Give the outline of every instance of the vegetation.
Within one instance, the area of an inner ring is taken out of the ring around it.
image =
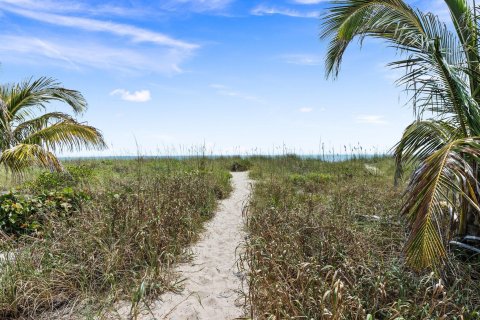
[[[195,158],[181,161],[173,159],[140,159],[134,160],[88,160],[76,162],[65,162],[69,172],[39,172],[33,169],[21,184],[17,184],[17,191],[3,195],[0,218],[0,318],[55,318],[58,312],[66,313],[67,319],[74,314],[80,318],[111,316],[115,314],[115,303],[123,300],[131,303],[133,316],[139,303],[145,303],[167,290],[176,290],[179,284],[177,276],[172,273],[171,263],[189,258],[184,248],[197,238],[204,222],[212,216],[218,199],[227,197],[231,189],[228,168],[231,164],[231,159],[214,160]]]
[[[231,166],[230,165],[230,170],[233,172],[239,172],[248,171],[251,167],[252,165],[250,160],[246,159],[237,159],[239,160],[234,160]]]
[[[78,91],[62,88],[60,84],[49,78],[40,78],[36,80],[29,80],[19,84],[0,85],[0,163],[14,173],[22,172],[33,165],[39,165],[52,170],[62,170],[61,164],[53,152],[57,150],[69,150],[94,147],[104,149],[105,145],[100,131],[93,127],[79,122],[69,115],[62,112],[51,112],[43,113],[47,108],[48,103],[56,101],[67,104],[77,116],[86,110],[87,104],[83,96]]]
[[[31,234],[41,232],[42,227],[48,219],[53,219],[69,215],[73,212],[78,211],[82,200],[87,200],[88,196],[80,192],[75,192],[70,188],[66,188],[59,192],[44,192],[34,196],[29,197],[11,192],[0,196],[0,230],[9,235]]]
[[[401,253],[402,246],[406,240],[406,220],[398,214],[401,207],[401,188],[395,188],[392,183],[395,169],[394,159],[386,158],[329,163],[316,160],[303,160],[297,157],[256,158],[250,175],[257,180],[247,215],[247,226],[249,234],[242,259],[245,270],[248,274],[248,297],[253,319],[478,319],[480,315],[479,279],[480,275],[480,257],[470,258],[459,255],[451,259],[450,269],[442,275],[429,272],[415,273],[406,265]]]

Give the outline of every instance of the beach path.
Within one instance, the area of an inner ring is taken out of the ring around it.
[[[218,210],[212,220],[206,223],[204,232],[200,240],[191,249],[194,255],[191,262],[181,264],[176,268],[182,278],[185,278],[183,291],[179,294],[169,293],[164,294],[152,307],[152,314],[146,318],[179,320],[190,319],[209,319],[228,320],[241,318],[244,314],[243,301],[240,292],[242,281],[242,275],[238,272],[237,263],[239,246],[244,239],[242,209],[248,199],[251,187],[247,172],[234,172],[232,181],[233,185],[233,191],[230,197],[220,202]]]

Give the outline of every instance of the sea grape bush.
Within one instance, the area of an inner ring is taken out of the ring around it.
[[[7,193],[0,196],[0,230],[9,235],[33,234],[41,229],[43,221],[47,215],[54,215],[60,217],[68,216],[79,209],[82,201],[88,199],[87,195],[81,192],[77,192],[70,188],[66,188],[60,191],[43,193],[33,196],[27,196],[12,192]]]

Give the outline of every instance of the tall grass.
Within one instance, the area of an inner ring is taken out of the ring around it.
[[[21,184],[25,193],[47,192],[67,186],[90,195],[73,213],[63,217],[53,214],[44,218],[44,225],[38,233],[16,237],[4,235],[0,240],[0,251],[9,252],[9,256],[0,262],[0,318],[50,318],[58,312],[81,318],[98,317],[114,314],[113,307],[116,301],[127,300],[134,306],[141,302],[148,304],[149,300],[168,290],[176,290],[178,278],[171,271],[172,264],[187,257],[184,247],[196,240],[202,228],[203,222],[211,218],[218,199],[226,197],[231,190],[226,162],[205,159],[175,160],[146,160],[140,158],[134,161],[108,160],[97,160],[67,163],[71,169],[77,168],[77,176],[45,173]]]
[[[257,181],[247,217],[247,225],[250,235],[247,241],[243,261],[248,277],[249,290],[248,297],[253,319],[478,319],[480,310],[480,269],[478,261],[464,262],[454,258],[449,270],[443,276],[428,272],[419,274],[414,273],[404,265],[402,251],[406,236],[406,223],[398,214],[402,197],[401,189],[393,188],[393,160],[386,158],[329,163],[290,156],[289,157],[256,159],[251,174]]]

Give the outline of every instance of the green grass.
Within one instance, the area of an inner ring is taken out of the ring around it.
[[[393,160],[384,158],[328,163],[312,160],[303,160],[294,156],[255,159],[251,175],[257,181],[247,217],[249,236],[242,259],[249,276],[249,302],[255,319],[478,319],[480,310],[480,265],[453,259],[451,264],[441,276],[430,272],[414,273],[404,265],[402,252],[407,233],[406,223],[399,213],[402,200],[402,187],[396,190],[393,186]]]
[[[212,160],[199,158],[181,161],[170,159],[157,160],[140,158],[136,160],[95,160],[66,162],[69,173],[52,173],[35,170],[25,175],[21,181],[15,181],[10,184],[27,197],[39,194],[47,194],[67,188],[89,195],[80,204],[72,207],[68,215],[59,215],[55,208],[42,212],[41,226],[36,232],[20,235],[0,233],[0,251],[13,253],[15,258],[0,262],[0,318],[26,318],[33,319],[59,309],[73,309],[82,317],[101,317],[110,312],[115,302],[127,300],[134,306],[140,303],[146,303],[167,290],[177,290],[177,278],[170,269],[173,263],[187,258],[184,248],[197,239],[204,222],[212,217],[218,199],[227,197],[231,190],[228,168],[231,164],[231,159]]]

